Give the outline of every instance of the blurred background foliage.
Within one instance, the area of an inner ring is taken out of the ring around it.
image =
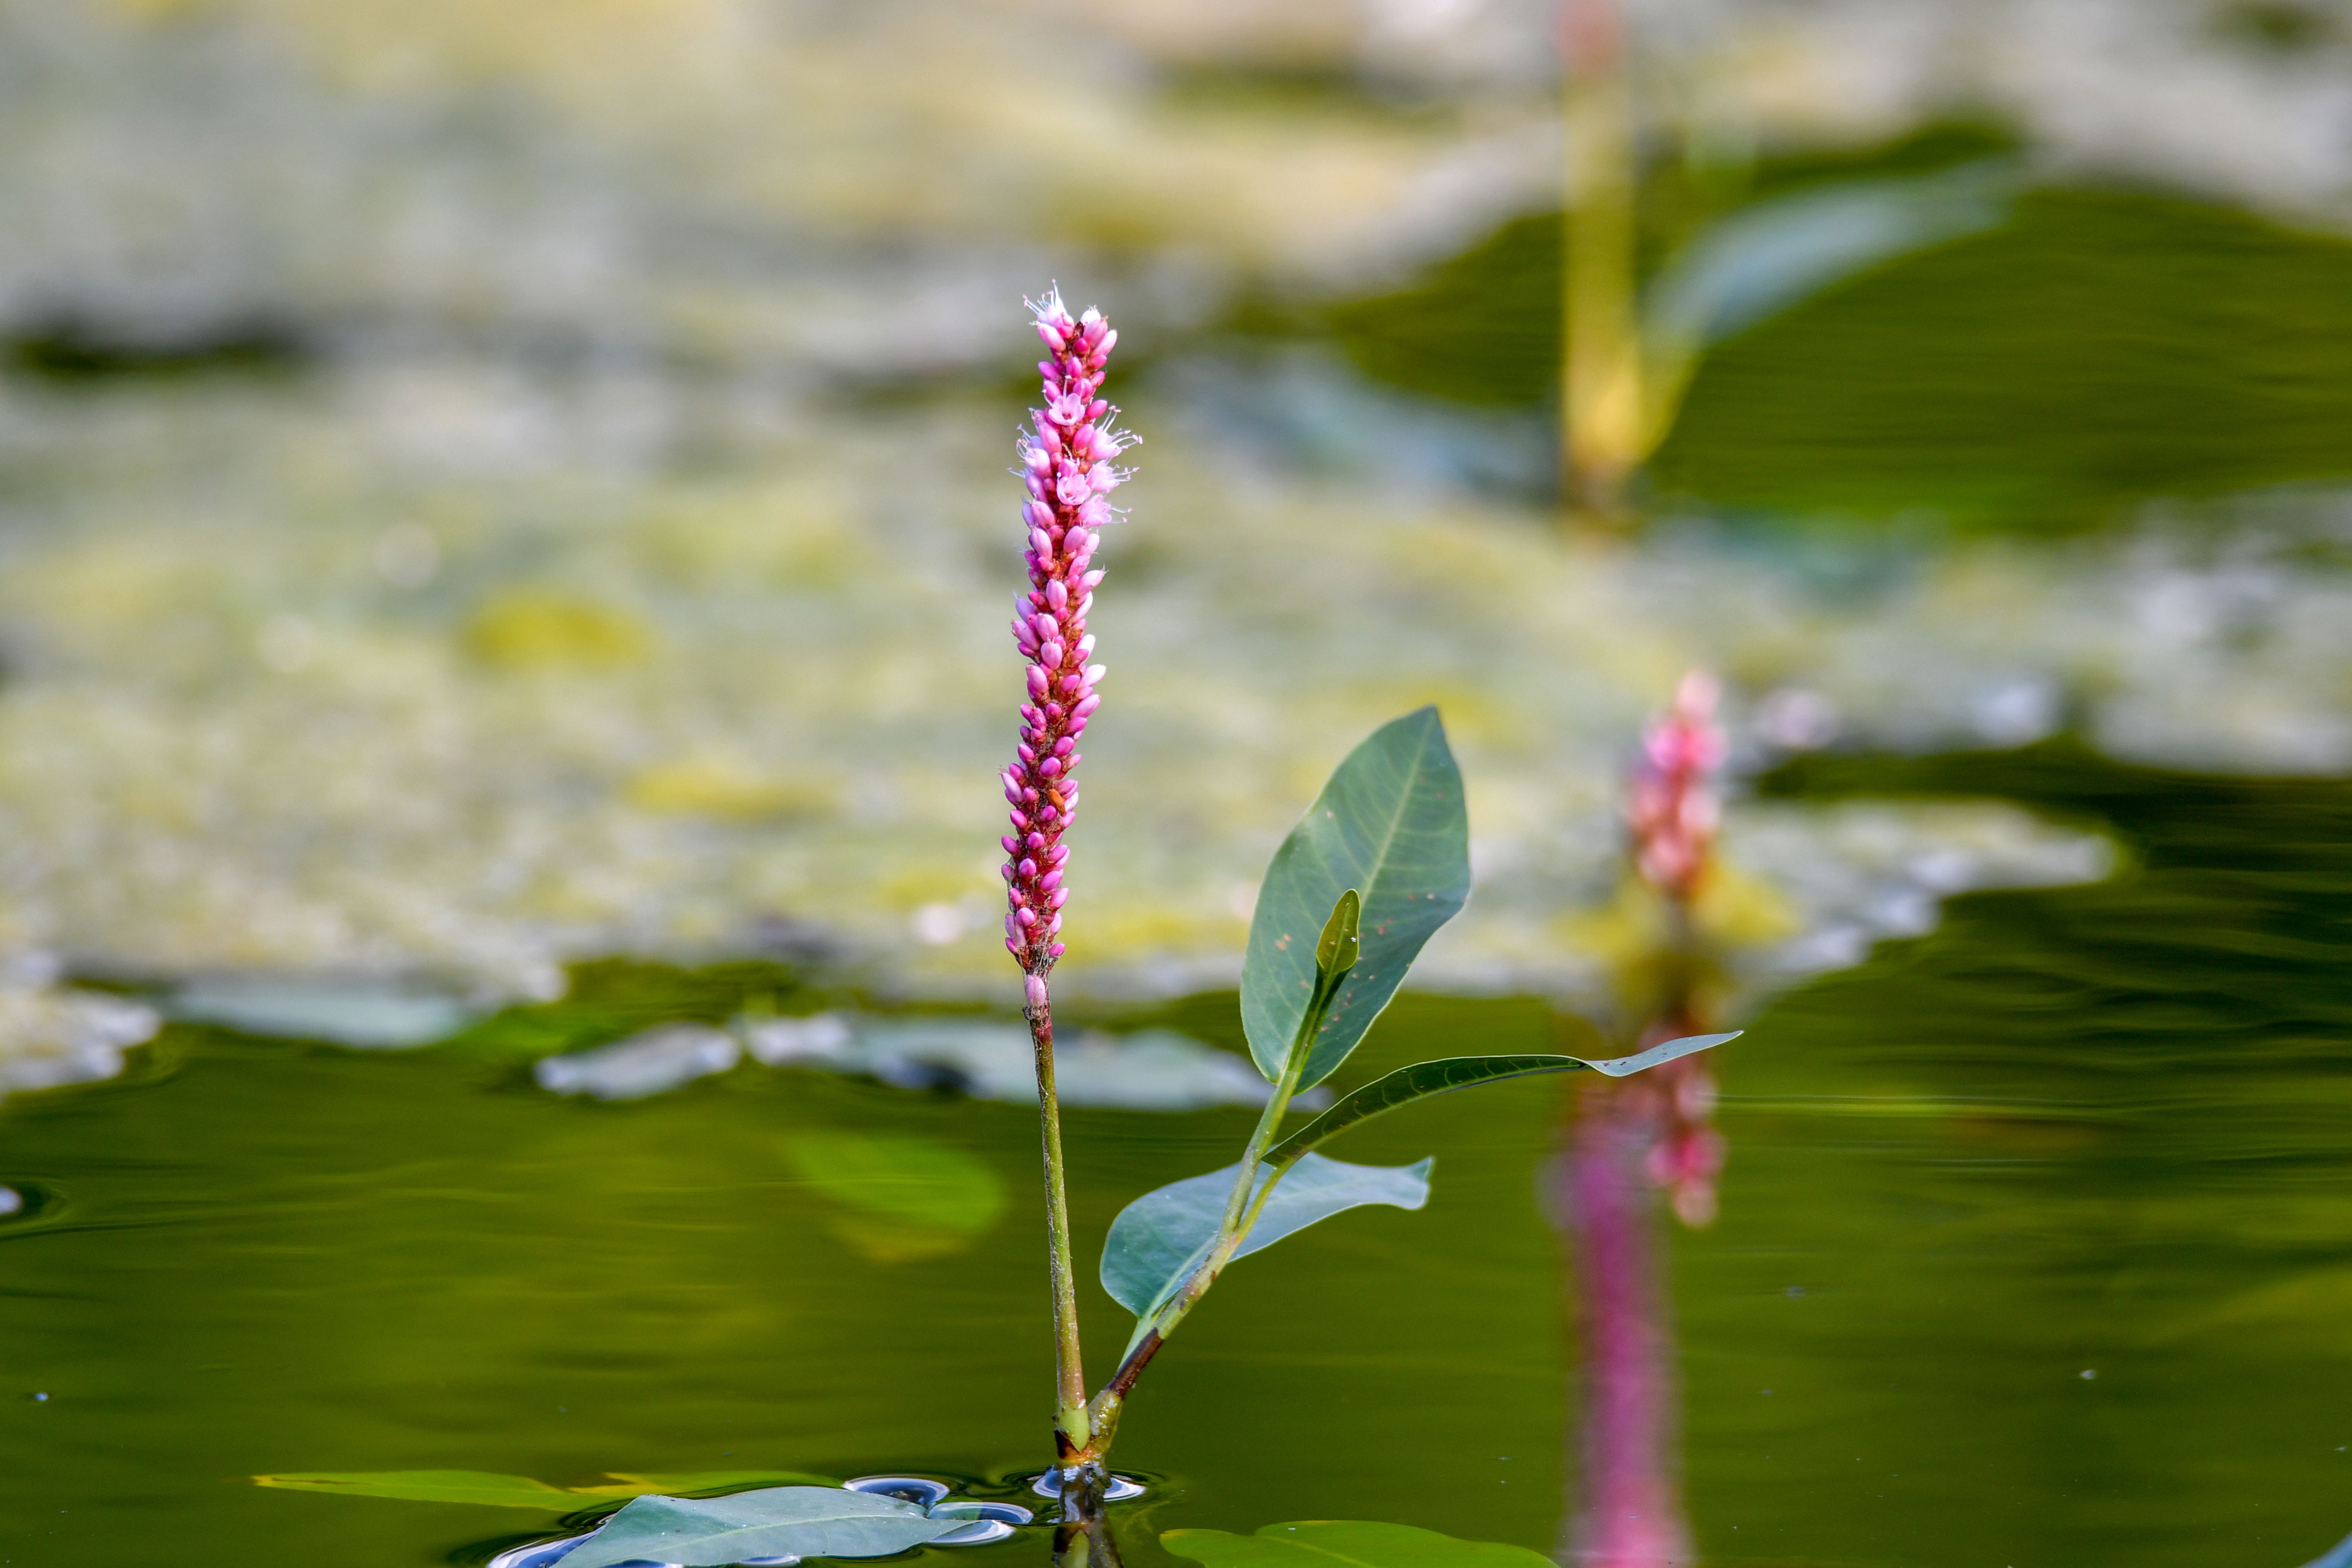
[[[1552,12],[1541,0],[1324,0],[1291,6],[714,0],[543,7],[7,0],[0,8],[0,652],[1,939],[33,981],[60,970],[147,984],[222,972],[321,972],[495,1000],[552,995],[582,958],[835,951],[919,991],[996,995],[988,794],[1013,664],[993,609],[1011,590],[1006,438],[1023,402],[1020,295],[1055,278],[1123,323],[1120,392],[1150,442],[1100,611],[1111,701],[1097,731],[1074,982],[1164,991],[1230,977],[1256,866],[1334,756],[1371,723],[1428,699],[1444,704],[1472,778],[1482,896],[1432,960],[1452,984],[1589,990],[1605,963],[1562,936],[1613,873],[1611,803],[1624,737],[1685,664],[1726,672],[1745,767],[1818,746],[1918,749],[2078,733],[2118,757],[2261,771],[2352,766],[2344,603],[2348,149],[2335,121],[2347,30],[2327,6],[1664,3],[1632,10],[1646,308],[1692,340],[1684,401],[1635,491],[1646,527],[1563,538],[1554,497],[1560,222]],[[1799,876],[1839,834],[1741,810],[1728,843],[1761,888]],[[1971,828],[2004,877],[2064,878],[2026,821]],[[1775,916],[1801,933],[1887,873],[1853,864],[1847,886]],[[1955,830],[1907,817],[1913,859]]]

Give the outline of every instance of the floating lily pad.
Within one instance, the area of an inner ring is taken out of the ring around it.
[[[250,1035],[318,1040],[361,1050],[395,1050],[417,1047],[450,1038],[476,1019],[478,1010],[450,996],[372,982],[347,982],[253,977],[195,980],[177,989],[163,1005],[174,1019],[218,1025]]]
[[[665,1092],[695,1080],[733,1069],[741,1055],[741,1047],[730,1033],[704,1025],[678,1023],[657,1027],[595,1050],[543,1059],[535,1066],[534,1076],[541,1087],[561,1094],[583,1094],[604,1101],[634,1100]]]
[[[1550,1560],[1529,1549],[1504,1543],[1465,1541],[1416,1527],[1372,1521],[1316,1521],[1266,1525],[1247,1536],[1215,1530],[1190,1529],[1162,1532],[1160,1542],[1171,1553],[1217,1568],[1551,1568]]]
[[[919,1506],[891,1497],[835,1488],[782,1487],[699,1500],[666,1496],[643,1496],[627,1504],[563,1559],[567,1568],[605,1568],[642,1561],[700,1568],[720,1568],[755,1557],[886,1557],[964,1529],[971,1522],[961,1518],[932,1519]]]

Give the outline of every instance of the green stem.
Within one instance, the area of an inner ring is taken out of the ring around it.
[[[1314,1040],[1345,975],[1318,975],[1318,991],[1302,1019],[1283,1069],[1250,1140],[1213,1249],[1182,1287],[1142,1324],[1111,1382],[1096,1396],[1087,1412],[1097,1433],[1097,1452],[1107,1449],[1125,1397],[1160,1346],[1213,1282],[1254,1226],[1282,1172],[1271,1171],[1253,1197],[1254,1180],[1295,1093]]]
[[[1049,1237],[1049,1267],[1055,1326],[1056,1366],[1055,1436],[1059,1456],[1066,1462],[1082,1462],[1094,1458],[1076,1309],[1076,1273],[1070,1231],[1053,1053],[1053,1022],[1045,976],[1031,976],[1025,1014],[1030,1026],[1040,1107]]]

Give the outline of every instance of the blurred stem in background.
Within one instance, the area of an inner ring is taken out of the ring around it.
[[[1614,523],[1623,512],[1625,482],[1646,449],[1643,358],[1635,297],[1635,163],[1631,72],[1621,0],[1560,0],[1559,39],[1562,64],[1565,222],[1562,504],[1571,513]]]

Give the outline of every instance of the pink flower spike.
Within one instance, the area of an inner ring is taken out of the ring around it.
[[[1100,703],[1091,688],[1102,666],[1085,666],[1097,646],[1085,623],[1103,572],[1088,564],[1100,545],[1099,529],[1116,517],[1101,497],[1129,476],[1109,464],[1133,439],[1108,427],[1116,410],[1098,395],[1116,335],[1097,311],[1074,321],[1055,293],[1031,304],[1038,334],[1050,357],[1038,365],[1044,407],[1031,410],[1034,436],[1024,432],[1015,446],[1027,497],[1021,511],[1028,587],[1016,607],[1013,630],[1017,648],[1028,662],[1016,764],[1004,778],[1016,834],[1005,838],[1009,946],[1033,983],[1040,980],[1061,953],[1058,911],[1069,895],[1061,877],[1069,849],[1064,839],[1080,796],[1074,775],[1082,759],[1075,743]],[[1043,987],[1030,991],[1042,1007]]]
[[[1709,673],[1695,669],[1683,675],[1667,715],[1649,725],[1643,737],[1642,761],[1629,785],[1625,814],[1636,873],[1667,896],[1685,905],[1697,893],[1711,863],[1712,841],[1721,815],[1710,779],[1727,754],[1725,737],[1712,719],[1720,687]]]

